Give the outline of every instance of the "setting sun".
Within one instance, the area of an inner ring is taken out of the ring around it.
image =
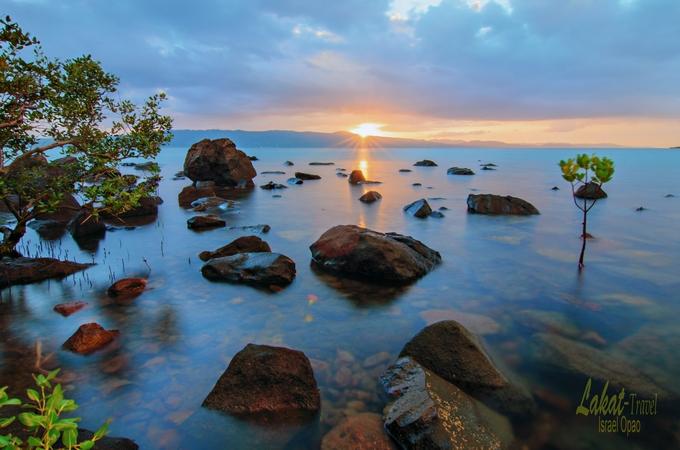
[[[363,138],[370,136],[380,136],[384,134],[380,131],[383,126],[382,124],[372,123],[363,123],[350,130],[352,132],[358,135]]]

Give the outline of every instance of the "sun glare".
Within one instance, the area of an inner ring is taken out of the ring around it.
[[[352,132],[358,135],[363,138],[370,136],[382,136],[381,128],[384,126],[382,124],[372,123],[363,123],[350,130]]]

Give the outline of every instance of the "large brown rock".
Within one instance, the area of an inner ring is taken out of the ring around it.
[[[239,253],[229,256],[210,259],[201,269],[203,276],[211,280],[246,284],[263,287],[281,287],[290,284],[295,279],[296,269],[294,261],[285,255],[269,252],[254,252],[249,253]]]
[[[309,359],[302,352],[282,347],[276,347],[264,345],[249,344],[234,356],[226,370],[203,402],[203,406],[236,415],[247,415],[267,413],[277,413],[279,419],[293,418],[291,416],[308,417],[313,416],[320,408],[320,395]]]
[[[574,195],[579,198],[586,199],[595,200],[600,199],[607,198],[607,193],[602,189],[601,185],[593,182],[589,182],[580,186],[576,191]]]
[[[73,352],[81,354],[90,354],[104,347],[113,341],[119,334],[119,330],[107,330],[97,323],[87,323],[80,326],[78,330],[63,344],[64,348]]]
[[[209,259],[234,255],[238,253],[246,253],[271,252],[271,248],[267,242],[256,236],[241,236],[228,244],[213,251],[204,251],[199,254],[199,258],[203,261],[208,261]]]
[[[71,234],[75,239],[84,238],[94,238],[103,237],[106,231],[106,225],[102,220],[93,216],[92,211],[87,208],[83,208],[72,220],[69,224],[69,229]]]
[[[327,271],[378,282],[407,283],[423,276],[441,262],[440,254],[412,237],[393,233],[382,233],[352,225],[339,225],[328,230],[314,243],[310,246],[313,261],[320,268]]]
[[[382,196],[379,192],[375,191],[369,191],[365,193],[358,199],[362,202],[365,203],[372,203],[382,198]]]
[[[426,199],[421,199],[407,205],[402,208],[408,214],[417,218],[426,218],[432,214],[432,210],[429,204]]]
[[[148,281],[144,278],[124,278],[117,281],[110,286],[107,291],[108,295],[112,297],[127,298],[132,298],[140,295],[146,288]]]
[[[470,194],[467,199],[468,212],[481,214],[494,215],[531,215],[540,214],[538,210],[530,203],[520,198],[509,196],[503,196],[491,194]]]
[[[61,303],[54,306],[53,310],[58,313],[65,317],[67,317],[84,308],[89,303],[82,301],[73,301],[71,302]]]
[[[54,211],[48,212],[38,212],[35,217],[36,220],[52,221],[60,223],[66,226],[81,210],[81,206],[75,197],[70,194],[65,194]]]
[[[343,420],[324,436],[321,445],[321,450],[396,450],[397,446],[392,441],[384,428],[381,416],[377,414],[367,412],[349,416]]]
[[[209,197],[219,197],[227,199],[234,194],[234,190],[235,189],[216,185],[212,182],[202,183],[196,186],[185,186],[178,195],[178,202],[180,207],[185,208],[192,208],[192,203],[202,198]]]
[[[21,284],[28,284],[54,278],[63,278],[74,273],[86,269],[93,264],[85,264],[68,261],[62,261],[51,258],[34,258],[20,257],[18,258],[5,258],[0,261],[0,288]]]
[[[212,140],[205,139],[192,145],[187,154],[184,163],[184,174],[193,181],[214,181],[217,185],[233,187],[253,187],[252,179],[257,175],[251,161],[245,153],[237,149],[235,145],[230,139],[224,138]]]
[[[197,215],[199,216],[194,216],[187,220],[187,228],[195,230],[203,230],[215,228],[226,227],[226,221],[214,215]]]
[[[353,170],[349,176],[348,181],[351,184],[358,184],[362,183],[366,181],[365,177],[362,171],[360,170]]]

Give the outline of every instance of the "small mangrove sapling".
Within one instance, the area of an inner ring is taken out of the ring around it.
[[[582,211],[583,216],[582,221],[582,245],[580,253],[578,266],[581,271],[584,266],[584,256],[586,247],[587,235],[587,217],[588,213],[596,203],[597,199],[581,198],[582,202],[580,204],[577,195],[578,188],[585,186],[589,186],[594,187],[597,191],[601,189],[602,185],[608,182],[612,179],[614,172],[614,164],[612,160],[606,157],[599,157],[595,155],[579,154],[574,158],[559,161],[559,165],[561,169],[563,178],[571,184],[573,200],[577,208]]]

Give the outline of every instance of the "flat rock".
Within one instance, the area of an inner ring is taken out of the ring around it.
[[[224,281],[236,283],[242,283],[256,286],[267,287],[273,286],[277,287],[289,285],[295,278],[296,270],[294,261],[286,256],[281,254],[269,252],[250,252],[248,253],[239,253],[229,256],[210,259],[201,269],[203,276],[214,281]]]
[[[408,283],[420,278],[441,262],[441,255],[414,238],[394,233],[382,233],[352,225],[338,225],[328,230],[314,243],[310,246],[313,261],[320,269],[331,272],[378,282]]]
[[[262,175],[267,174],[275,174],[282,175],[286,173],[285,171],[265,171],[261,172]]]
[[[138,296],[145,290],[148,282],[146,278],[127,278],[121,279],[112,284],[107,290],[107,294],[112,297],[130,298]]]
[[[382,198],[382,195],[376,191],[369,191],[365,193],[358,199],[362,202],[365,203],[372,203]]]
[[[575,192],[574,196],[578,198],[594,200],[600,199],[607,198],[607,194],[598,183],[590,182],[580,186]]]
[[[268,190],[283,189],[287,189],[287,186],[270,181],[270,182],[260,186],[261,189]]]
[[[231,196],[236,188],[231,188],[220,186],[213,184],[206,184],[199,186],[185,186],[178,195],[178,202],[181,208],[190,208],[193,202],[206,197],[214,197],[227,198]],[[251,184],[248,188],[252,188]]]
[[[366,181],[365,177],[362,171],[360,170],[353,170],[350,174],[348,180],[349,184],[358,184],[362,183]]]
[[[246,253],[271,252],[271,248],[267,242],[256,236],[243,236],[236,239],[224,246],[212,251],[204,251],[199,254],[199,258],[203,261],[208,261],[209,259],[234,255],[238,253]]]
[[[402,173],[408,173],[413,171],[410,169],[399,169],[399,172]]]
[[[336,163],[332,162],[310,162],[309,165],[312,166],[328,166],[333,165]]]
[[[291,161],[286,161],[285,160],[284,165],[288,166],[292,166],[295,164]]]
[[[315,174],[311,174],[302,172],[295,172],[295,177],[302,180],[317,180],[321,179],[321,176]]]
[[[435,161],[425,159],[414,163],[414,166],[435,167],[438,165],[434,162]]]
[[[78,330],[63,344],[64,348],[70,351],[81,354],[90,354],[104,347],[113,341],[119,334],[119,330],[107,330],[97,323],[87,323],[80,326]]]
[[[287,180],[287,183],[291,185],[299,185],[304,184],[304,182],[303,180],[298,178],[292,177]]]
[[[61,303],[54,306],[53,310],[58,313],[65,317],[67,317],[84,308],[89,303],[82,301],[73,301],[71,302]]]
[[[190,229],[206,229],[211,228],[226,227],[226,222],[222,219],[216,216],[210,215],[201,216],[194,216],[187,220],[187,227]]]
[[[285,419],[292,414],[311,417],[320,409],[320,395],[309,359],[302,352],[282,347],[276,347],[264,345],[249,344],[233,357],[227,368],[203,402],[203,406],[230,414],[245,415],[268,413],[277,413],[278,419]]]
[[[220,209],[221,205],[228,204],[231,202],[229,200],[216,196],[210,196],[197,199],[191,203],[192,210],[195,212],[203,212],[211,210],[215,210]]]
[[[37,258],[19,257],[17,258],[4,258],[0,260],[0,288],[4,288],[13,285],[28,284],[55,278],[59,279],[88,268],[93,264],[86,264],[69,261],[62,261],[51,258]]]
[[[495,215],[533,215],[540,214],[538,210],[530,203],[520,198],[509,196],[503,196],[491,194],[470,194],[467,199],[468,212],[480,214]]]
[[[408,214],[414,217],[421,218],[426,218],[432,213],[432,209],[426,199],[421,199],[414,202],[404,206],[403,210]]]
[[[253,186],[252,180],[257,174],[249,157],[243,152],[237,149],[235,145],[230,139],[224,138],[212,140],[205,139],[192,145],[188,151],[184,163],[184,174],[193,181],[213,181],[219,186],[242,187]]]
[[[447,174],[452,175],[474,175],[474,171],[468,168],[454,167],[452,167],[447,170]]]
[[[350,416],[346,418],[339,423],[324,436],[321,445],[321,450],[397,450],[397,446],[392,441],[386,432],[380,415],[366,412]]]

